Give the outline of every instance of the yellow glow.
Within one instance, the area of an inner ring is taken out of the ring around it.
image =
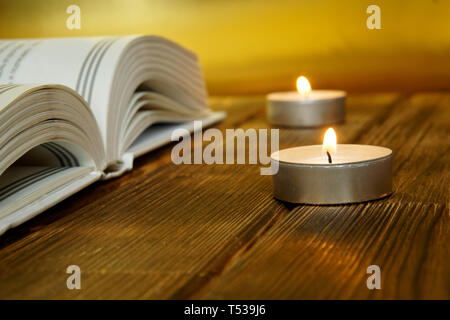
[[[72,1],[50,0],[28,0],[14,1],[0,0],[0,38],[67,37],[136,34],[153,34],[165,36],[181,44],[198,54],[210,94],[252,94],[291,90],[300,72],[312,78],[315,89],[343,89],[355,91],[404,91],[446,89],[450,88],[450,20],[448,16],[450,1],[394,1],[382,0],[374,1],[381,9],[381,30],[371,30],[366,27],[368,1],[354,0],[345,1],[345,6],[338,0],[307,1],[291,0],[280,1],[274,0],[259,1],[255,0],[238,1],[162,0],[82,0]],[[69,4],[78,4],[81,9],[81,30],[66,29],[67,14],[66,9]]]
[[[331,154],[337,153],[336,152],[337,139],[336,134],[333,128],[329,128],[324,135],[322,151],[327,152],[327,151]]]
[[[311,87],[309,82],[306,77],[302,76],[301,76],[297,78],[296,86],[297,84],[297,91],[298,91],[300,95],[308,95],[311,91]]]

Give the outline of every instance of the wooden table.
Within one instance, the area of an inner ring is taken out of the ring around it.
[[[270,177],[259,175],[259,165],[173,165],[170,156],[172,144],[135,161],[135,170],[118,179],[95,184],[0,238],[0,298],[70,298],[141,299],[189,298],[335,299],[348,298],[392,299],[419,298],[450,299],[449,218],[449,180],[450,94],[438,93],[409,95],[389,94],[351,95],[348,100],[347,123],[335,126],[340,143],[356,143],[386,146],[394,150],[394,194],[389,198],[368,203],[340,206],[306,206],[285,204],[272,198]],[[264,97],[225,97],[210,99],[213,108],[228,110],[228,118],[217,128],[267,128],[264,110]],[[323,129],[281,129],[280,134],[280,148],[321,143]],[[66,267],[74,264],[81,268],[82,290],[66,289]],[[382,290],[368,290],[366,268],[373,264],[381,266]]]

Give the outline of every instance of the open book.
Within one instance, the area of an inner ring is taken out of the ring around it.
[[[171,132],[178,127],[193,131],[193,120],[201,120],[206,127],[224,118],[224,112],[212,112],[207,106],[207,94],[201,70],[195,54],[166,39],[154,36],[125,36],[119,37],[63,38],[0,41],[0,234],[32,217],[97,180],[115,177],[132,168],[134,158],[171,141]]]

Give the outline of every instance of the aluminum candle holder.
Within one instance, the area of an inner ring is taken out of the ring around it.
[[[274,125],[298,127],[313,127],[324,126],[345,121],[345,108],[346,94],[344,91],[314,90],[308,96],[303,97],[296,92],[272,93],[267,96],[267,113],[268,121]]]
[[[345,121],[345,102],[346,94],[344,91],[314,90],[306,97],[301,97],[297,92],[286,92],[272,93],[267,96],[267,116],[270,123],[276,125],[294,127],[315,127],[324,126]]]
[[[273,189],[275,198],[286,202],[319,205],[341,204],[362,202],[382,198],[392,193],[392,150],[382,147],[363,145],[337,145],[337,151],[332,163],[328,163],[327,156],[323,154],[323,145],[314,145],[280,150],[271,155],[272,166],[279,165],[278,174],[273,175]]]
[[[267,114],[268,120],[271,124],[275,125],[297,127],[315,127],[328,125],[345,121],[345,110],[346,92],[337,90],[312,90],[308,80],[301,75],[297,80],[297,92],[284,92],[272,93],[267,96]]]

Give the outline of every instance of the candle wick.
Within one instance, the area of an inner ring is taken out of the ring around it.
[[[328,157],[328,161],[331,165],[332,162],[332,159],[330,154],[328,150],[326,152]]]

